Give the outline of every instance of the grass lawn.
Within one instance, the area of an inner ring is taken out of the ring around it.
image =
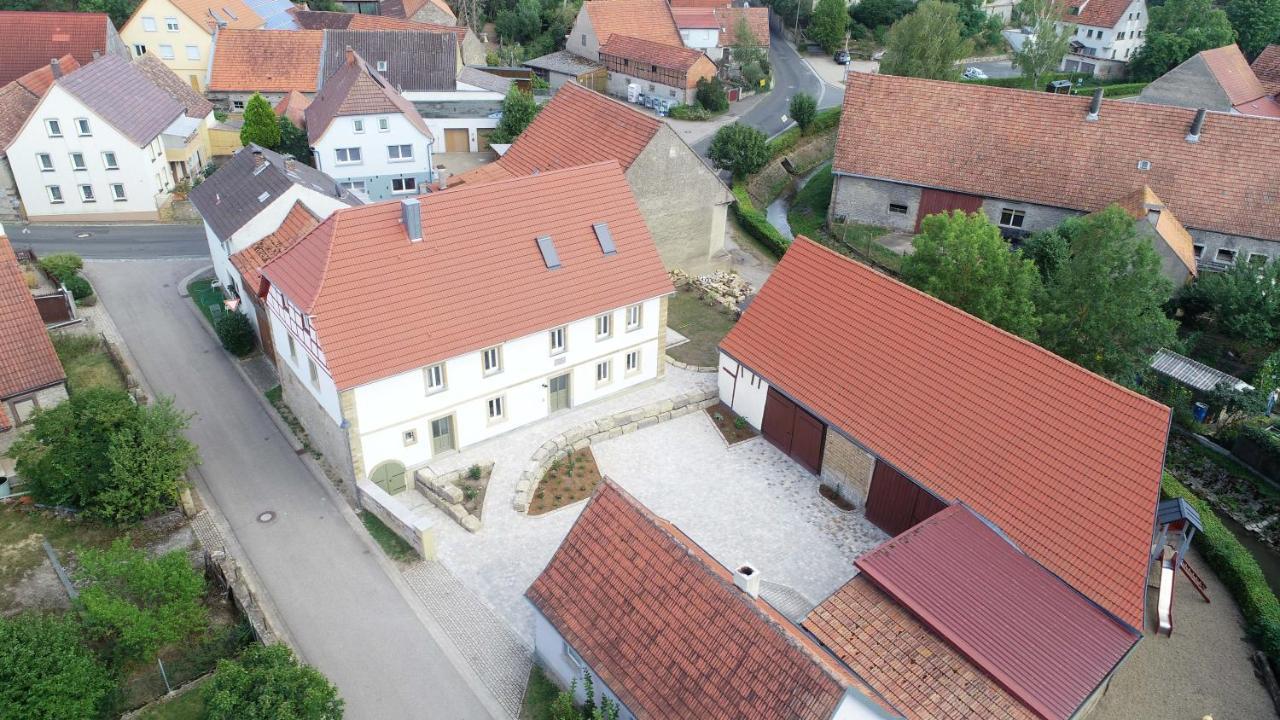
[[[202,679],[189,687],[180,695],[141,712],[136,716],[136,720],[199,720],[204,717],[205,705],[202,689],[207,680]]]
[[[519,720],[552,720],[551,710],[552,703],[560,692],[560,688],[546,676],[541,667],[535,664],[531,669],[523,705]]]
[[[51,337],[54,347],[67,375],[69,392],[76,393],[96,387],[106,387],[122,390],[127,390],[124,379],[112,360],[100,337],[90,335],[56,334]]]
[[[826,221],[834,180],[829,163],[817,171],[807,184],[798,191],[790,208],[787,219],[794,235],[801,235],[850,257],[876,265],[895,273],[899,271],[901,264],[900,256],[874,240],[889,232],[888,228],[852,223],[837,226],[833,232],[827,226]]]
[[[51,512],[15,506],[0,506],[0,611],[49,608],[54,606],[40,601],[49,598],[59,602],[65,600],[65,595],[50,567],[41,581],[36,582],[28,576],[31,571],[48,563],[41,541],[46,538],[66,563],[67,551],[85,547],[105,548],[120,534],[116,529],[90,522],[63,518]]]
[[[203,279],[194,281],[188,285],[188,291],[192,300],[210,323],[212,325],[216,316],[220,315],[223,311],[224,296],[219,288],[213,287],[213,279]]]
[[[667,354],[677,360],[694,366],[709,367],[717,366],[718,360],[717,346],[735,323],[735,319],[729,311],[710,306],[689,288],[681,288],[670,298],[668,313],[668,326],[688,338],[688,342],[667,350]]]
[[[361,511],[359,515],[364,525],[370,534],[389,557],[396,561],[411,562],[418,560],[418,555],[414,548],[384,524],[381,520],[371,513],[366,511]]]

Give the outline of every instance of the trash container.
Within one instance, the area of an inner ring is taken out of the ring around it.
[[[1202,402],[1196,402],[1193,406],[1193,417],[1196,422],[1203,423],[1207,417],[1209,409],[1207,404]]]

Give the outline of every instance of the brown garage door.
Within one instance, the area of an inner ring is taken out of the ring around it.
[[[919,233],[921,229],[921,222],[927,215],[959,209],[969,213],[977,212],[981,209],[982,197],[925,188],[922,192],[915,227],[915,232]]]
[[[470,147],[468,130],[464,128],[456,128],[454,129],[445,129],[445,152],[469,152]]]
[[[825,435],[825,424],[771,387],[767,396],[761,430],[764,437],[811,472],[820,473]]]
[[[866,505],[866,517],[875,525],[891,535],[895,536],[945,508],[944,503],[890,466],[877,460]]]

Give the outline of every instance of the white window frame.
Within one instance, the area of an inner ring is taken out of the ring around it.
[[[414,160],[414,149],[412,144],[398,144],[387,146],[387,152],[388,162],[393,163],[410,162]],[[404,154],[406,148],[408,153]]]
[[[360,147],[344,147],[335,149],[335,164],[340,165],[356,165],[362,163],[362,155]],[[347,159],[343,159],[344,153]]]
[[[135,57],[141,57],[147,54],[147,49],[145,44],[134,44],[132,47]]]
[[[385,60],[377,60],[375,67],[378,72],[386,72],[388,67],[388,62]]]
[[[595,321],[595,336],[597,341],[609,339],[612,335],[612,312],[596,316]]]
[[[626,310],[626,331],[633,331],[641,328],[643,321],[643,305],[639,303],[628,306]]]
[[[190,44],[185,44],[186,56],[188,60],[200,60],[200,54],[198,45]]]
[[[55,170],[53,163],[51,153],[37,153],[36,156],[38,166],[41,172],[51,172]]]
[[[487,419],[490,424],[501,422],[506,419],[505,404],[505,396],[500,396],[489,398],[486,402],[486,409]]]
[[[320,390],[319,373],[318,368],[313,358],[308,355],[308,367],[311,384],[316,390]]]
[[[91,184],[79,184],[78,189],[82,202],[87,203],[91,203],[96,202],[96,195]]]
[[[612,359],[608,359],[596,363],[596,370],[595,374],[597,387],[609,384],[612,380]]]
[[[354,133],[358,134],[362,134],[365,132],[364,127],[364,123],[363,119],[359,118],[354,118],[352,121],[352,128]]]
[[[104,151],[101,153],[104,169],[109,170],[119,170],[118,157],[114,151]]]
[[[88,119],[80,116],[79,118],[75,118],[73,122],[76,128],[77,136],[82,137],[88,137],[92,136],[91,126]]]
[[[627,375],[633,375],[640,372],[640,351],[637,349],[627,353],[625,357],[625,370]]]
[[[481,351],[481,362],[482,372],[484,376],[491,376],[502,372],[503,368],[502,347],[499,345],[487,348]]]
[[[158,51],[161,58],[165,60],[173,60],[176,58],[173,44],[160,44],[158,47]]]
[[[406,177],[392,178],[391,183],[391,192],[394,194],[411,194],[417,192],[416,178],[407,175]],[[401,189],[397,190],[395,186],[398,181],[401,185]]]
[[[164,19],[167,32],[176,33],[180,31],[177,17],[167,16]]]
[[[549,345],[550,355],[555,356],[560,355],[565,353],[567,349],[567,330],[565,326],[554,328],[549,331]]]
[[[296,363],[298,359],[297,347],[295,339],[291,332],[287,332],[288,349],[292,362]]]
[[[127,196],[124,183],[111,183],[109,187],[113,201],[120,202],[127,201]],[[117,193],[117,189],[120,191]]]
[[[48,118],[43,121],[46,128],[47,136],[51,138],[59,138],[63,137],[63,134],[60,123],[56,118]]]
[[[404,446],[408,447],[416,444],[418,440],[415,428],[402,432],[402,442]]]
[[[1019,229],[1023,228],[1025,222],[1026,214],[1025,210],[1006,207],[1001,207],[1000,216],[998,223],[1000,227]]]
[[[61,204],[65,203],[65,199],[59,185],[50,185],[46,187],[46,191],[50,204]]]
[[[87,161],[85,160],[83,152],[78,151],[74,151],[69,153],[70,166],[73,171],[87,171]]]
[[[447,389],[447,381],[446,368],[444,363],[438,363],[424,368],[423,372],[424,376],[424,386],[425,394],[430,395],[442,392]]]
[[[379,132],[389,132],[389,118],[384,116],[377,118]]]
[[[143,16],[141,22],[144,32],[157,32],[158,28],[155,17]]]
[[[245,100],[231,100],[232,110],[235,111],[241,111],[245,109]]]

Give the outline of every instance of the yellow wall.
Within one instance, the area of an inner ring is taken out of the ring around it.
[[[148,53],[160,59],[181,79],[190,83],[195,78],[194,87],[202,92],[205,90],[212,43],[212,35],[203,24],[198,23],[183,13],[168,0],[145,0],[119,31],[120,37],[129,48],[132,55],[136,56],[134,45],[145,45]],[[165,18],[176,18],[178,22],[178,32],[170,32],[166,26]],[[155,18],[155,32],[144,30],[143,17]],[[173,60],[162,57],[161,44],[173,46]],[[187,45],[193,45],[197,48],[199,59],[188,59]]]
[[[213,156],[229,156],[242,147],[238,129],[222,129],[215,127],[209,129],[210,151]]]

